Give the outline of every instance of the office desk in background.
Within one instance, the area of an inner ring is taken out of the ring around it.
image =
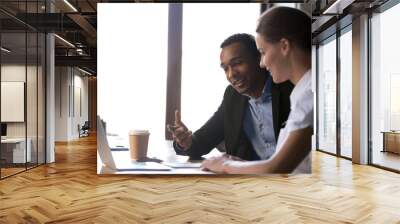
[[[384,131],[380,133],[384,134],[383,135],[383,148],[382,152],[390,152],[398,154],[400,154],[400,131]]]
[[[19,164],[23,164],[26,162],[31,162],[31,146],[32,142],[30,138],[26,139],[27,144],[26,151],[26,155],[25,152],[25,138],[7,138],[5,139],[1,139],[1,143],[2,157],[5,161],[5,163]]]
[[[188,156],[184,156],[176,155],[172,145],[172,141],[162,141],[156,142],[152,139],[149,143],[148,152],[147,154],[148,158],[153,158],[162,160],[163,162],[172,163],[183,163],[190,162]],[[200,168],[173,168],[168,171],[116,171],[102,165],[102,162],[97,154],[97,173],[100,174],[168,174],[166,175],[175,174],[214,174],[214,173],[201,170]],[[123,150],[124,148],[128,148],[128,140],[124,138],[117,136],[107,136],[110,148],[113,149],[112,153],[115,163],[121,162],[125,162],[130,161],[130,156],[129,151]],[[202,157],[207,158],[213,156],[222,155],[218,150],[214,149],[208,154]],[[120,151],[115,150],[118,148],[123,149]]]

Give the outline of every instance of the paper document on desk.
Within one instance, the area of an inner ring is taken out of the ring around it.
[[[201,167],[201,163],[185,162],[163,162],[163,164],[172,168],[199,168]]]
[[[167,171],[171,170],[171,168],[162,164],[154,162],[123,162],[125,163],[120,163],[116,164],[116,169],[119,171]]]

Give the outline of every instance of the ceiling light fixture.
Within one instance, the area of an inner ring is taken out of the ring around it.
[[[90,76],[92,76],[92,74],[87,71],[82,69],[78,67],[78,71],[79,70],[84,73]]]
[[[344,9],[346,8],[356,0],[337,0],[325,10],[324,11],[322,14],[326,15],[329,14],[342,14]]]
[[[78,55],[85,55],[86,55],[86,53],[84,54],[84,53],[83,49],[79,48],[77,48],[76,51]]]
[[[56,34],[53,35],[65,43],[73,48],[75,48],[75,45],[74,45],[65,39],[60,36]]]
[[[1,51],[3,51],[7,53],[10,53],[12,51],[4,47],[1,47]]]
[[[78,10],[69,2],[67,1],[69,0],[64,0],[64,1],[73,11],[78,12]]]

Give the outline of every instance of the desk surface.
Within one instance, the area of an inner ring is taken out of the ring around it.
[[[148,153],[148,157],[162,160],[163,162],[176,163],[183,163],[188,162],[189,156],[184,156],[176,155],[176,154],[172,146],[172,141],[167,141],[163,141],[155,142],[149,142]],[[168,174],[214,174],[211,172],[202,171],[200,168],[172,168],[172,170],[166,171],[117,171],[104,166],[102,164],[101,160],[97,154],[97,173],[100,174]],[[108,136],[108,140],[110,148],[126,147],[127,149],[128,140],[117,136]],[[130,156],[129,151],[112,151],[112,153],[115,163],[121,162],[125,162],[130,160]],[[206,158],[213,156],[216,156],[221,154],[218,150],[214,149],[208,154],[203,157]]]
[[[1,139],[1,143],[17,143],[24,142],[25,140],[25,138],[7,138],[5,139]],[[27,138],[28,141],[31,139]]]
[[[381,131],[381,133],[387,134],[385,133],[390,134],[400,134],[400,131]]]

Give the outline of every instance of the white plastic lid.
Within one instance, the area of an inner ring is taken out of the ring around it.
[[[130,130],[129,133],[129,135],[149,135],[149,131],[147,130]]]

